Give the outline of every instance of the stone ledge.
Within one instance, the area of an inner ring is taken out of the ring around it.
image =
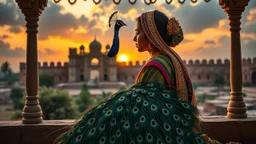
[[[0,121],[0,127],[1,143],[7,144],[18,144],[22,143],[27,144],[51,144],[56,137],[61,133],[67,130],[69,125],[76,121],[74,120],[45,120],[40,124],[22,124],[21,121]],[[228,119],[222,116],[211,116],[209,117],[201,117],[202,121],[202,127],[203,131],[207,133],[212,139],[216,139],[221,142],[236,141],[240,142],[243,144],[250,144],[256,141],[256,116],[250,116],[245,119]]]
[[[254,115],[249,115],[248,118],[244,119],[229,119],[223,116],[217,116],[201,117],[202,123],[201,125],[202,129],[210,138],[215,139],[219,141],[224,143],[225,142],[234,141],[239,142],[243,144],[251,144],[256,142],[256,116]]]
[[[242,121],[240,122],[249,121],[256,121],[256,115],[250,115],[245,119],[229,119],[225,117],[227,116],[200,116],[200,119],[203,121],[208,122],[206,123],[213,122],[225,122],[229,121],[227,122],[235,121],[237,122]]]

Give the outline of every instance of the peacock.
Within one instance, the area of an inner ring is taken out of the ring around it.
[[[175,90],[170,90],[165,86],[155,82],[142,82],[132,86],[128,89],[114,94],[104,99],[83,114],[77,123],[72,126],[71,130],[65,133],[56,140],[61,144],[151,144],[166,144],[170,143],[177,144],[205,144],[207,143],[202,136],[202,134],[194,132],[196,125],[199,121],[197,117],[198,110],[190,103],[179,98]]]
[[[109,21],[109,26],[110,28],[112,24],[115,23],[114,30],[114,36],[112,45],[107,55],[109,57],[115,57],[117,54],[119,50],[119,31],[122,26],[127,26],[123,21],[118,19],[117,17],[117,13],[119,12],[116,11],[110,16]]]

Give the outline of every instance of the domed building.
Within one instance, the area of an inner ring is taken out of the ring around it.
[[[94,40],[94,41],[89,44],[89,49],[91,54],[94,55],[100,55],[101,53],[101,46],[102,48],[100,41],[99,43],[96,39],[96,36]]]
[[[85,50],[84,45],[80,46],[80,51],[78,55],[76,49],[77,48],[70,48],[69,53],[69,72],[68,81],[71,82],[84,81],[88,81],[92,80],[98,77],[100,81],[117,81],[117,67],[116,58],[109,58],[103,53],[101,51],[102,46],[100,42],[96,40],[96,36],[95,38],[89,45],[89,53],[85,53],[84,48]],[[110,45],[106,45],[106,49],[109,49]]]

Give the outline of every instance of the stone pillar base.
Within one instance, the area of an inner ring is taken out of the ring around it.
[[[43,120],[42,115],[43,117],[43,113],[40,104],[39,106],[38,96],[27,96],[27,102],[26,100],[25,104],[22,114],[22,123],[25,124],[33,124],[42,123]]]

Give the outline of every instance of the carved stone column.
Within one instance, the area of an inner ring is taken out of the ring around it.
[[[230,84],[231,90],[230,95],[231,95],[227,110],[228,111],[227,116],[229,118],[245,118],[247,117],[246,110],[247,109],[242,96],[242,77],[241,56],[241,48],[240,37],[240,33],[241,27],[240,29],[241,21],[240,23],[242,13],[245,9],[245,6],[249,5],[248,4],[249,0],[219,0],[220,5],[228,15],[229,21],[230,21],[231,43],[231,49],[230,72]]]
[[[25,105],[22,114],[22,123],[25,124],[29,124],[42,123],[43,119],[42,116],[42,112],[38,99],[38,58],[37,41],[38,25],[37,23],[39,19],[39,16],[42,12],[47,3],[47,0],[16,0],[25,17],[27,30],[26,32],[27,34],[27,38],[26,59],[26,93],[27,93]]]

